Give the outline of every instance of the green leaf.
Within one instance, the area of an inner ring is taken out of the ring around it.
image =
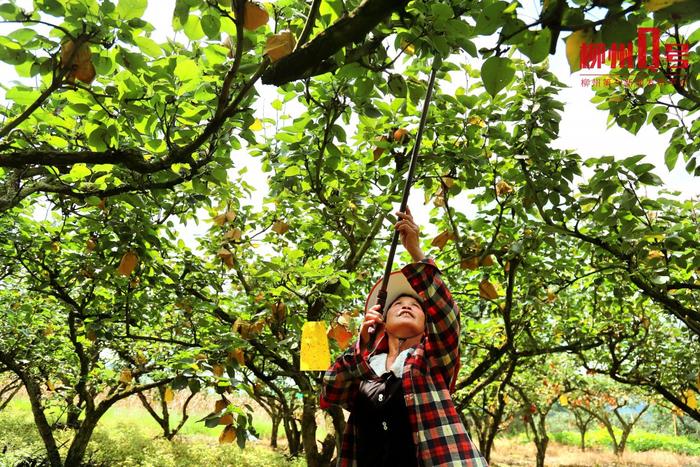
[[[602,25],[601,34],[603,42],[608,46],[614,43],[623,44],[631,41],[637,37],[637,26],[621,18],[611,21],[607,21]]]
[[[407,88],[406,83],[404,79],[401,75],[397,74],[391,74],[388,81],[388,86],[390,93],[396,97],[402,98],[406,96]]]
[[[87,197],[85,201],[86,201],[87,205],[93,206],[97,206],[102,202],[101,198],[100,198],[96,196],[90,196],[88,197]]]
[[[489,35],[495,33],[503,24],[504,10],[508,7],[508,3],[501,1],[497,1],[482,10],[476,21],[475,32],[480,35]]]
[[[574,8],[568,7],[563,11],[561,22],[562,26],[567,26],[571,27],[574,26],[578,27],[585,22],[585,17],[583,8]]]
[[[181,375],[177,375],[171,384],[172,389],[176,390],[180,390],[186,388],[188,382],[187,378]],[[99,204],[100,200],[98,197],[98,202]]]
[[[452,18],[453,14],[454,14],[452,9],[449,5],[442,3],[432,3],[431,6],[431,12],[434,20],[439,20],[443,21]]]
[[[14,67],[18,75],[25,78],[34,76],[40,73],[40,67],[37,63],[31,62],[25,62]]]
[[[452,39],[460,43],[459,39],[463,38],[467,39],[474,36],[472,28],[469,24],[464,21],[457,19],[450,19],[447,23],[446,29],[449,34],[454,38]]]
[[[121,18],[126,20],[136,18],[140,18],[144,13],[147,7],[147,0],[119,0],[117,7],[117,13]]]
[[[374,82],[368,78],[364,77],[356,80],[356,93],[358,97],[363,99],[369,96],[372,91],[374,87]]]
[[[444,36],[433,36],[429,41],[443,59],[448,57],[450,54],[451,48]]]
[[[188,387],[192,393],[198,393],[201,389],[201,385],[198,379],[192,379],[188,381]]]
[[[174,31],[180,30],[187,23],[189,15],[190,7],[186,0],[176,0],[175,7],[173,13],[173,18],[172,23]]]
[[[17,86],[7,91],[6,96],[7,99],[11,100],[20,105],[28,105],[32,103],[39,97],[41,93],[37,90],[23,86]]]
[[[22,12],[16,5],[9,3],[0,4],[0,17],[7,20],[13,20],[17,19],[21,16]]]
[[[107,144],[108,136],[106,131],[103,127],[99,126],[94,129],[89,135],[88,140],[89,145],[96,151],[103,151],[107,149]]]
[[[108,56],[98,55],[97,56],[93,55],[92,61],[98,75],[104,76],[109,74],[114,70],[115,64],[111,57]],[[42,67],[41,71],[45,74],[46,72]]]
[[[211,172],[213,178],[217,181],[222,183],[227,181],[228,179],[228,175],[226,169],[225,169],[221,167],[216,167],[218,168],[214,168]]]
[[[551,39],[551,32],[548,28],[542,30],[529,32],[524,42],[518,45],[518,49],[530,59],[534,63],[539,63],[548,57]]]
[[[93,172],[84,164],[80,163],[78,164],[74,164],[70,171],[70,176],[75,180],[79,180],[90,176]]]
[[[282,142],[289,143],[297,143],[299,140],[297,134],[295,133],[280,132],[276,134],[276,139]]]
[[[190,15],[184,25],[184,30],[186,35],[190,40],[195,41],[199,40],[203,38],[205,34],[202,28],[200,20],[197,16]]]
[[[0,61],[2,61],[12,65],[18,65],[24,63],[29,58],[27,52],[23,49],[21,45],[9,39],[0,36]]]
[[[36,37],[37,33],[34,29],[28,28],[23,28],[14,31],[6,36],[20,43],[25,43]]]
[[[491,57],[483,63],[481,70],[481,75],[484,86],[489,94],[494,97],[500,91],[508,85],[512,81],[515,74],[515,68],[512,62],[509,58],[499,57]]]
[[[65,12],[63,5],[57,0],[44,0],[41,2],[37,2],[40,10],[45,12],[52,16],[59,17],[64,16]]]
[[[628,157],[621,161],[623,166],[628,168],[634,170],[638,168],[638,164],[646,157],[643,153],[638,155]],[[651,165],[651,169],[655,166]]]
[[[162,55],[162,50],[160,46],[156,42],[149,38],[144,36],[138,36],[134,38],[135,44],[140,48],[142,52],[154,58],[156,58]]]
[[[458,45],[469,55],[476,58],[478,54],[476,46],[473,41],[460,36],[457,40]]]
[[[671,143],[665,152],[664,159],[665,164],[669,171],[673,170],[676,164],[678,157],[678,151],[675,145]]]
[[[99,6],[99,12],[100,12],[105,15],[109,15],[115,11],[116,7],[112,1],[106,0],[102,2],[101,2]]]
[[[658,176],[650,172],[647,172],[638,177],[638,181],[646,185],[658,186],[663,184],[662,179]]]
[[[329,248],[330,248],[330,246],[327,242],[321,241],[317,241],[313,246],[313,247],[316,251],[320,252]]]
[[[120,48],[118,52],[116,57],[117,63],[123,66],[130,71],[136,74],[140,74],[142,69],[146,68],[146,63],[143,55],[139,53],[135,53],[131,52],[124,48]]]
[[[207,14],[202,17],[201,22],[201,26],[203,31],[209,39],[218,40],[220,36],[220,31],[221,23],[218,15]]]
[[[247,437],[246,429],[239,426],[236,430],[237,435],[236,438],[236,442],[238,446],[240,449],[244,449]]]
[[[299,175],[301,172],[299,166],[294,165],[289,167],[285,170],[284,175],[286,177],[291,177]]]
[[[374,118],[379,118],[383,116],[383,115],[379,109],[368,103],[364,105],[363,105],[361,109],[362,114],[366,115],[367,117]]]
[[[200,72],[196,62],[194,60],[187,58],[180,58],[175,68],[174,72],[176,77],[183,81],[188,81],[200,77]]]
[[[220,418],[219,416],[216,416],[208,418],[205,421],[205,426],[209,428],[214,428],[218,426],[219,424]]]
[[[218,65],[226,62],[227,58],[228,49],[225,48],[217,44],[211,44],[203,49],[206,59],[208,65]]]
[[[697,161],[695,157],[691,157],[688,161],[685,168],[688,173],[690,173],[694,171],[696,167]]]
[[[697,0],[666,0],[662,1],[656,0],[649,0],[649,3],[653,2],[662,6],[662,8],[657,10],[654,15],[655,21],[659,22],[666,20],[675,24],[684,24],[691,23],[699,19],[700,19],[700,10],[697,4]]]

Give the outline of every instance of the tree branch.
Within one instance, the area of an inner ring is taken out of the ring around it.
[[[289,55],[277,61],[262,75],[262,83],[267,84],[280,85],[303,78],[317,75],[338,67],[329,60],[331,56],[349,44],[362,41],[369,33],[375,27],[384,19],[390,16],[392,12],[404,8],[408,4],[408,0],[365,0],[353,11],[339,19],[332,25]]]
[[[294,51],[298,49],[306,43],[313,29],[318,12],[321,4],[321,0],[313,0],[304,28],[301,33],[297,41]]]

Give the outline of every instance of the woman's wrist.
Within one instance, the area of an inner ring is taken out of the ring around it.
[[[409,253],[411,255],[413,262],[419,262],[426,258],[426,257],[424,253],[420,248],[415,248],[417,249],[410,250]]]

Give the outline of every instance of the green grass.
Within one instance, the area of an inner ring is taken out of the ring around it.
[[[289,460],[281,453],[271,449],[267,446],[272,423],[265,417],[254,418],[254,426],[264,439],[258,442],[248,442],[244,450],[239,449],[237,445],[218,445],[218,437],[223,427],[207,428],[203,422],[197,422],[206,414],[195,414],[190,417],[176,439],[170,442],[162,438],[161,428],[143,408],[136,406],[126,407],[116,407],[105,414],[98,426],[89,445],[87,459],[98,465],[123,466],[185,467],[200,466],[238,466],[247,467],[293,466],[300,467],[306,465],[303,459]],[[33,422],[29,402],[23,398],[15,398],[0,415],[0,452],[6,446],[6,455],[0,455],[0,467],[13,466],[25,459],[38,459],[44,455],[44,448]],[[57,432],[56,436],[59,444],[69,441],[71,430]],[[63,447],[64,456],[67,447]]]
[[[679,454],[683,454],[696,456],[700,455],[700,443],[687,437],[655,433],[639,430],[634,430],[630,435],[626,445],[626,449],[637,452],[653,450],[663,450]],[[586,446],[612,449],[612,441],[609,435],[605,429],[601,428],[589,431],[586,435]],[[580,436],[578,432],[568,431],[564,431],[556,433],[549,433],[550,438],[560,443],[570,445],[579,446],[580,442]]]
[[[128,423],[140,426],[145,433],[155,437],[162,434],[162,429],[143,407],[134,407],[124,408],[116,407],[105,414],[100,421],[100,426],[108,427]],[[195,413],[190,415],[187,421],[178,434],[185,436],[196,435],[218,438],[220,429],[207,428],[204,423],[200,421],[207,413]],[[28,399],[22,398],[14,398],[6,408],[4,412],[0,413],[0,418],[6,415],[17,415],[31,417],[31,407]],[[272,430],[272,424],[268,417],[264,416],[253,416],[253,426],[262,438],[269,438]],[[171,413],[171,426],[175,428],[181,419],[181,412]],[[59,414],[48,409],[47,414],[51,420]],[[280,434],[284,434],[281,427]]]

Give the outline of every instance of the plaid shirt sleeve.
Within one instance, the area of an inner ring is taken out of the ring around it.
[[[411,285],[423,300],[427,316],[427,337],[425,347],[425,353],[431,368],[435,369],[440,368],[451,391],[453,390],[456,379],[459,361],[459,336],[460,332],[459,309],[452,297],[447,287],[440,277],[440,272],[433,260],[428,258],[419,262],[406,265],[402,270]]]
[[[326,372],[323,378],[320,401],[320,407],[324,409],[334,405],[338,405],[347,410],[351,410],[360,382],[374,375],[374,371],[370,367],[365,355],[361,352],[358,338],[357,343],[352,347],[342,354]]]

